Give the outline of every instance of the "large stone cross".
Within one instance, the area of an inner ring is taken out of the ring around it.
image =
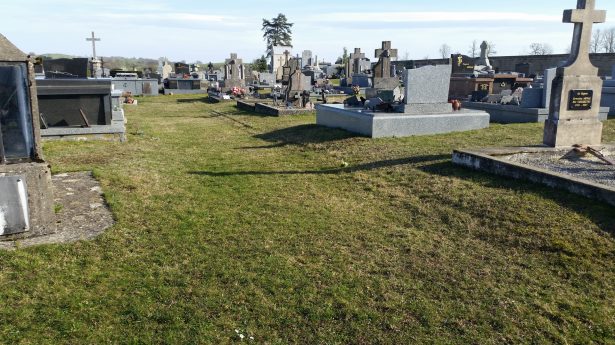
[[[227,79],[242,79],[241,73],[240,69],[243,62],[242,59],[238,59],[236,53],[231,53],[230,59],[226,59],[225,64],[226,65]]]
[[[387,78],[391,77],[391,58],[397,58],[398,54],[398,49],[391,49],[391,41],[382,41],[382,49],[377,49],[375,52],[375,57],[380,59],[376,65],[374,73],[374,77],[379,78]]]
[[[92,32],[92,37],[90,38],[86,38],[86,41],[90,41],[92,42],[93,56],[91,57],[95,58],[97,57],[96,50],[96,43],[97,41],[101,41],[101,39],[96,37],[94,32]]]
[[[352,73],[353,73],[357,74],[361,72],[360,69],[360,63],[361,59],[365,58],[365,54],[361,52],[361,48],[355,48],[354,53],[350,53],[350,61],[351,59],[353,61],[352,66],[353,66]]]
[[[606,11],[595,10],[595,0],[577,0],[577,9],[564,11],[563,22],[575,24],[570,57],[565,65],[557,69],[557,74],[552,83],[549,116],[545,124],[543,143],[548,146],[554,147],[565,146],[569,147],[575,144],[596,145],[601,145],[603,124],[599,119],[603,81],[598,75],[598,68],[592,65],[589,55],[593,23],[606,22]]]
[[[606,20],[606,11],[602,10],[595,10],[595,0],[578,0],[577,9],[564,11],[563,23],[575,23],[571,54],[566,66],[571,72],[574,71],[578,74],[596,74],[598,69],[592,65],[589,58],[590,46],[592,38],[592,28],[594,23],[604,23]]]

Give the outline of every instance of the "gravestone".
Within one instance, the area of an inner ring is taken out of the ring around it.
[[[179,62],[174,64],[175,74],[181,77],[182,76],[188,74],[190,74],[190,67],[188,64]]]
[[[289,58],[292,54],[292,46],[273,46],[271,49],[271,60],[270,65],[271,69],[270,71],[278,76],[277,80],[281,80],[281,69],[287,62]]]
[[[275,79],[275,74],[271,73],[263,72],[261,72],[259,76],[259,82],[262,84],[271,86],[275,85],[276,80]]]
[[[274,73],[276,74],[276,81],[280,81],[287,84],[289,75],[290,74],[286,73],[286,79],[283,77],[285,77],[285,68],[288,68],[288,64],[290,59],[291,52],[289,50],[285,50],[281,57],[279,62],[280,62],[279,66],[276,68]],[[287,70],[286,70],[287,73],[289,71]]]
[[[460,54],[454,54],[451,56],[452,72],[454,74],[473,74],[475,69],[474,60],[468,56]]]
[[[413,113],[427,115],[432,114],[446,114],[452,112],[452,107],[448,100],[450,82],[452,71],[450,65],[439,65],[435,66],[427,66],[415,69],[405,71],[404,80],[405,85],[404,100],[405,105],[401,108],[405,114]]]
[[[592,65],[589,57],[590,45],[592,38],[592,27],[594,23],[602,23],[606,21],[606,11],[595,9],[595,0],[578,0],[577,9],[564,11],[563,23],[575,23],[570,57],[564,66],[558,68],[557,73],[552,85],[549,116],[545,123],[543,143],[550,147],[571,146],[576,144],[597,145],[601,144],[603,126],[598,116],[600,111],[601,95],[603,81],[598,75],[598,68]]]
[[[294,73],[295,70],[299,68],[299,62],[295,58],[291,58],[282,66],[281,71],[282,69],[282,74],[281,81],[282,85],[288,85],[289,83],[291,74]]]
[[[521,108],[541,108],[543,103],[543,90],[538,88],[524,88],[521,103]]]
[[[44,59],[43,63],[46,79],[59,79],[78,78],[83,79],[87,78],[89,59],[85,58],[74,58],[70,59],[66,58],[60,59]]]
[[[382,41],[382,48],[375,51],[375,56],[379,59],[374,67],[373,76],[373,87],[376,89],[381,89],[392,90],[399,85],[399,81],[397,77],[392,76],[391,71],[391,62],[393,58],[397,58],[399,50],[391,48],[391,41]]]
[[[357,74],[362,73],[360,61],[365,58],[365,54],[361,52],[361,48],[355,48],[354,53],[350,53],[350,61],[352,61],[352,67],[351,74]]]
[[[308,50],[304,50],[302,53],[302,68],[308,66],[312,66],[313,64],[313,56],[312,51]]]
[[[355,48],[353,53],[351,53],[348,61],[346,65],[346,86],[350,86],[350,85],[354,84],[353,75],[361,73],[361,60],[365,58],[365,54],[361,52],[361,48]]]
[[[96,43],[102,40],[96,37],[93,31],[90,38],[86,38],[86,41],[92,42],[92,46],[93,54],[90,60],[90,74],[92,78],[101,78],[103,74],[102,61],[103,60],[99,59],[96,53]]]
[[[397,58],[399,50],[391,48],[391,41],[382,41],[382,49],[375,49],[375,56],[380,60],[375,64],[373,72],[373,88],[366,90],[366,96],[368,99],[379,98],[385,102],[390,102],[399,101],[393,96],[397,93],[393,92],[384,93],[380,91],[392,91],[398,87],[399,87],[399,79],[393,75],[391,62],[393,58]]]
[[[367,88],[372,87],[372,81],[369,75],[363,74],[354,74],[352,78],[352,85],[355,85],[360,87],[361,88]]]
[[[40,124],[33,64],[29,56],[22,52],[2,35],[0,35],[0,238],[30,237],[48,234],[55,230],[54,223],[53,202],[50,166],[43,160],[39,126]]]
[[[299,95],[305,91],[309,91],[311,88],[311,77],[304,75],[300,67],[299,59],[292,58],[288,63],[288,68],[285,67],[285,71],[288,71],[288,83],[285,94],[286,98],[286,102],[296,102],[300,99],[296,96]]]
[[[245,71],[242,59],[238,59],[236,53],[231,53],[230,58],[225,60],[225,67],[224,88],[229,89],[235,87],[245,87]]]
[[[550,108],[550,104],[552,89],[553,80],[554,80],[557,74],[557,68],[553,68],[545,70],[543,81],[544,83],[543,87],[543,91],[542,108]]]

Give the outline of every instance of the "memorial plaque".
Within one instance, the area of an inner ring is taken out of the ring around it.
[[[63,79],[76,78],[85,79],[88,75],[89,58],[74,58],[68,59],[64,58],[62,59],[43,59],[43,64],[47,79]]]
[[[577,111],[589,110],[592,109],[593,97],[593,90],[571,90],[570,93],[568,109],[570,110]]]
[[[188,64],[182,63],[175,63],[175,73],[178,75],[190,74],[190,67]]]
[[[451,56],[453,73],[473,73],[475,68],[473,61],[473,59],[465,55],[459,54],[455,54]]]

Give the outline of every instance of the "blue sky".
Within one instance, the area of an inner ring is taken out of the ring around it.
[[[318,0],[305,1],[255,0],[214,1],[120,0],[91,1],[75,0],[30,0],[10,1],[4,0],[1,7],[5,15],[0,23],[0,31],[25,52],[48,53],[61,53],[84,56],[91,56],[91,45],[84,39],[93,31],[102,38],[97,47],[98,55],[155,58],[165,56],[174,61],[221,61],[233,51],[248,62],[264,53],[265,46],[261,31],[262,18],[271,18],[282,12],[294,23],[293,34],[294,53],[309,49],[322,60],[332,61],[340,55],[343,47],[353,48],[360,47],[370,57],[383,40],[391,40],[394,48],[399,49],[400,58],[439,57],[439,47],[446,42],[454,52],[466,53],[473,40],[494,42],[499,55],[515,55],[524,53],[531,42],[546,42],[552,45],[556,52],[564,53],[569,45],[572,33],[572,24],[562,24],[562,10],[576,7],[576,0],[457,1],[443,0],[424,1],[406,0],[351,1],[345,0],[330,1]],[[597,26],[603,28],[615,27],[615,1],[597,0],[597,8],[607,10],[607,23]]]

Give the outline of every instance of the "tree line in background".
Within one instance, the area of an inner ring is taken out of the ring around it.
[[[604,30],[598,29],[594,30],[591,43],[590,50],[591,53],[615,53],[615,27],[612,27]]]
[[[269,67],[268,60],[273,54],[273,46],[280,45],[292,47],[292,28],[294,24],[289,22],[285,15],[280,13],[277,17],[270,19],[263,19],[262,29],[263,37],[267,44],[266,54],[252,62],[252,69],[259,72],[267,71]],[[105,67],[110,69],[129,70],[140,70],[149,69],[156,72],[158,65],[158,60],[139,58],[108,57],[103,58]],[[590,53],[615,53],[615,27],[605,29],[597,29],[593,32],[590,49]],[[553,47],[548,43],[540,43],[536,42],[529,44],[527,55],[550,55],[554,53]],[[478,40],[473,40],[465,54],[472,58],[480,57],[480,44]],[[454,50],[447,44],[442,44],[439,49],[440,56],[444,59],[449,58]],[[342,55],[336,60],[335,64],[346,64],[349,59],[348,49],[344,46]],[[489,42],[489,57],[497,54],[496,46],[493,42]],[[62,58],[71,56],[56,54],[45,54],[49,58]],[[410,55],[407,51],[402,55],[401,60],[410,60]],[[201,68],[207,67],[201,61],[195,63]],[[428,61],[429,55],[422,58]],[[459,50],[455,54],[462,54]],[[567,53],[571,52],[569,47]]]

